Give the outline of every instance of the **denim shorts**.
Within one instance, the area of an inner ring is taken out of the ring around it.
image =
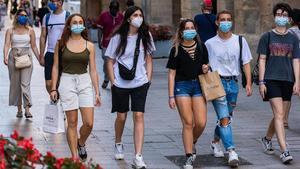
[[[189,96],[190,97],[197,97],[202,96],[202,90],[201,92],[200,82],[197,80],[192,80],[188,81],[181,81],[175,82],[175,86],[174,93],[175,97]]]

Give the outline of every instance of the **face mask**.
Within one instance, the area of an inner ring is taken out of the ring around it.
[[[54,12],[57,10],[57,7],[54,3],[50,2],[49,1],[48,6],[50,9],[51,10]]]
[[[81,34],[82,31],[86,29],[85,28],[82,24],[75,24],[71,26],[71,31],[76,34]]]
[[[190,40],[194,39],[197,34],[196,30],[194,29],[190,30],[184,30],[183,32],[183,36],[184,40]]]
[[[17,21],[20,25],[26,25],[28,20],[27,16],[18,16]]]
[[[290,18],[286,17],[281,16],[283,17],[276,16],[275,18],[275,22],[277,26],[285,26],[289,23],[289,19]]]
[[[221,31],[223,32],[226,33],[230,31],[232,27],[232,22],[230,21],[221,21],[219,25],[220,32]]]
[[[141,17],[137,17],[131,20],[131,23],[134,27],[138,28],[142,25],[143,21],[143,18]]]

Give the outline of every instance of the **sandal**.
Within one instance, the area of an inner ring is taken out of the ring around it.
[[[23,112],[21,111],[19,112],[17,112],[16,117],[18,118],[22,118],[23,116]]]
[[[28,120],[28,118],[32,118],[33,117],[31,113],[29,112],[25,112],[25,116]]]

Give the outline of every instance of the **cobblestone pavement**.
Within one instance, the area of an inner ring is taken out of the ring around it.
[[[294,160],[292,164],[286,166],[282,165],[279,159],[279,147],[275,140],[273,141],[276,151],[275,155],[265,155],[258,140],[260,137],[264,136],[267,125],[272,115],[269,105],[262,102],[259,96],[257,87],[255,85],[253,97],[246,97],[245,91],[241,88],[238,102],[238,106],[235,113],[232,125],[233,127],[235,143],[237,147],[237,151],[246,164],[252,165],[242,165],[238,168],[247,169],[281,169],[286,168],[293,169],[300,168],[300,134],[299,97],[294,97],[292,101],[292,107],[290,115],[290,127],[287,131],[287,138]],[[172,156],[180,156],[184,154],[181,136],[181,122],[177,111],[169,110],[167,102],[168,97],[167,90],[167,71],[165,67],[167,59],[154,59],[154,67],[153,82],[149,92],[146,109],[145,118],[145,130],[144,158],[149,168],[156,169],[175,169],[180,168],[171,161],[182,163],[182,157],[169,157]],[[32,120],[18,119],[14,118],[17,111],[15,107],[8,107],[8,99],[9,83],[7,66],[0,66],[0,103],[2,110],[0,113],[0,134],[9,135],[14,129],[18,130],[21,134],[27,137],[32,137],[34,142],[42,152],[51,151],[59,157],[70,156],[65,134],[59,134],[55,135],[42,132],[42,120],[44,112],[44,106],[50,100],[46,93],[44,81],[43,69],[34,58],[34,68],[31,85],[33,100],[32,112],[34,117]],[[124,169],[131,168],[133,156],[133,126],[130,112],[129,114],[124,133],[123,140],[125,144],[125,161],[115,161],[113,157],[114,132],[113,127],[115,115],[110,113],[111,103],[110,89],[105,90],[101,90],[103,103],[102,107],[95,109],[95,122],[93,131],[87,142],[87,148],[89,157],[107,169]],[[196,163],[199,168],[208,169],[217,168],[219,169],[228,168],[222,159],[214,159],[210,153],[209,146],[212,137],[216,118],[210,102],[208,105],[208,119],[206,128],[197,145],[197,149],[199,155]],[[102,66],[101,52],[97,48],[97,70],[102,73]],[[0,31],[1,43],[0,48],[3,48],[5,30]],[[38,36],[39,31],[36,28]]]

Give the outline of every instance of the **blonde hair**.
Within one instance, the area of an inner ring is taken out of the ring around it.
[[[178,27],[173,39],[173,47],[175,47],[175,53],[174,57],[176,57],[178,54],[178,49],[181,43],[184,41],[183,36],[183,31],[185,30],[185,26],[187,22],[191,22],[195,25],[194,26],[196,30],[196,26],[194,20],[190,19],[181,18],[179,23],[179,27]],[[201,42],[199,35],[198,36],[198,33],[194,39],[199,45]]]

